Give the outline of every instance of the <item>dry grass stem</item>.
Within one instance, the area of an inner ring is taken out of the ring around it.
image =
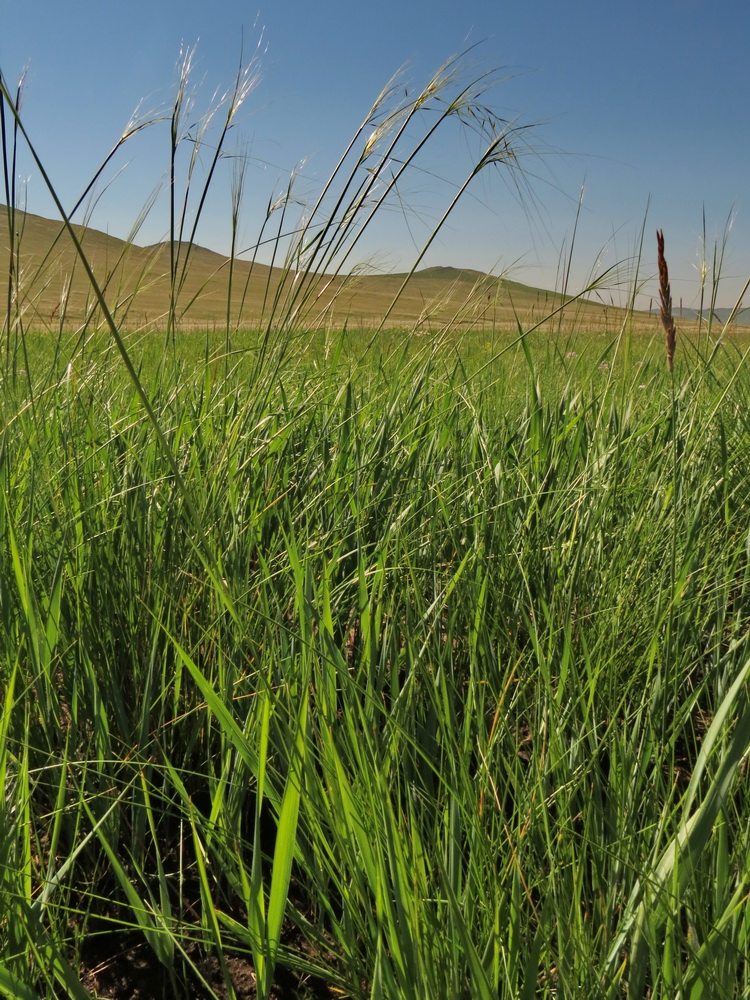
[[[657,230],[657,255],[659,276],[660,314],[665,333],[666,352],[668,369],[672,373],[676,341],[676,329],[672,312],[672,302],[667,262],[664,253],[664,238],[662,230]]]

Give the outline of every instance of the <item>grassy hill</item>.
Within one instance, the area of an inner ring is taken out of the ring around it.
[[[182,243],[174,245],[176,316],[183,329],[226,325],[228,300],[230,323],[236,327],[255,327],[274,317],[276,323],[366,327],[376,326],[388,314],[387,325],[420,330],[438,329],[448,323],[455,327],[516,328],[516,316],[526,327],[540,321],[563,303],[561,295],[473,270],[433,266],[416,272],[403,288],[407,274],[308,275],[299,280],[281,268],[238,259],[234,261],[202,247]],[[10,310],[22,312],[26,328],[76,327],[89,315],[96,318],[96,306],[89,283],[71,240],[59,223],[31,214],[17,213],[16,232],[18,287]],[[78,226],[77,231],[99,282],[105,287],[108,302],[123,328],[164,328],[169,309],[171,290],[171,249],[168,243],[139,247],[97,230]],[[579,300],[566,311],[566,324],[581,330],[617,330],[624,318],[624,310]],[[7,213],[0,210],[0,315],[6,317],[8,306],[9,239]],[[654,330],[656,317],[637,313],[636,326]]]

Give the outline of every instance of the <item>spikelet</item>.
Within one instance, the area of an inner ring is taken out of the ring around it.
[[[672,373],[676,341],[676,329],[672,313],[672,302],[667,263],[664,254],[664,240],[663,231],[657,229],[657,255],[659,276],[660,310],[661,321],[665,331],[666,352],[668,369]]]

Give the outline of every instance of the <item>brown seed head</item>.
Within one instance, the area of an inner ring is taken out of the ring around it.
[[[660,308],[661,321],[665,331],[665,342],[668,370],[672,372],[676,341],[676,329],[672,313],[672,302],[667,262],[664,253],[664,240],[663,231],[657,229],[657,257],[659,276]]]

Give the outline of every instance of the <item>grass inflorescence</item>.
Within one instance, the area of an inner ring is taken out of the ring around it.
[[[245,333],[231,323],[204,340],[179,332],[180,246],[173,246],[166,344],[123,334],[107,289],[92,272],[93,300],[108,327],[39,337],[9,308],[0,401],[0,684],[0,994],[11,997],[324,997],[381,998],[742,997],[750,992],[750,798],[747,785],[750,571],[747,518],[750,381],[742,357],[686,342],[669,373],[643,338],[572,336],[518,328],[488,342],[453,336],[406,340],[391,332],[309,331],[319,291],[383,192],[368,186],[374,145],[388,162],[403,127],[450,82],[443,72],[430,81],[419,104],[380,115],[332,204],[322,197],[285,260],[296,281],[268,291],[275,304],[263,329]],[[478,162],[508,154],[503,125]],[[465,112],[472,88],[444,105]],[[6,120],[16,105],[5,90]]]
[[[672,372],[676,345],[676,328],[672,312],[672,302],[668,268],[664,252],[664,238],[663,233],[660,229],[657,233],[657,256],[659,280],[660,310],[660,315],[665,334],[665,344],[668,371]]]

